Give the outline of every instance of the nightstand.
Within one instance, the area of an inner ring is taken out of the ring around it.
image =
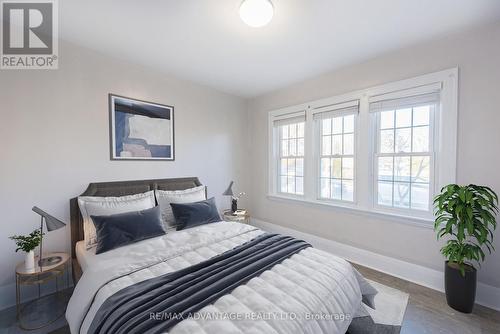
[[[17,318],[20,328],[27,330],[32,330],[42,328],[54,322],[64,315],[67,301],[65,294],[61,289],[59,280],[63,283],[65,275],[66,281],[65,287],[69,288],[69,275],[71,264],[70,256],[66,253],[59,252],[47,254],[43,257],[56,256],[63,258],[59,263],[53,265],[41,267],[38,266],[38,255],[35,259],[36,267],[31,270],[26,270],[24,262],[20,263],[16,266],[16,304]],[[22,287],[37,286],[38,293],[38,297],[23,304],[21,292]],[[41,285],[51,281],[55,281],[55,292],[41,296]],[[45,320],[39,324],[41,318]]]
[[[233,214],[231,210],[227,210],[223,211],[223,217],[224,221],[229,221],[243,223],[250,223],[250,216],[249,212],[245,209],[239,209],[234,213]]]

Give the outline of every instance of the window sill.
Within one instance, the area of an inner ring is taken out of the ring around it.
[[[378,211],[374,209],[372,210],[365,209],[346,204],[346,205],[317,200],[317,201],[305,199],[305,198],[290,197],[282,195],[272,194],[267,194],[267,199],[285,202],[295,202],[300,204],[304,204],[312,206],[328,207],[336,210],[374,218],[383,219],[392,221],[408,225],[412,225],[429,229],[433,229],[434,220],[430,218],[425,218],[408,216],[392,213]]]

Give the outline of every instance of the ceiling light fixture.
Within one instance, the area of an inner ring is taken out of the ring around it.
[[[274,9],[272,4],[270,0],[243,0],[240,6],[239,13],[241,18],[243,22],[250,26],[255,28],[262,27],[266,25],[270,22],[272,18],[274,13]]]

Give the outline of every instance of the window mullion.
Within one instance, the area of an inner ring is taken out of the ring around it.
[[[355,131],[354,140],[355,149],[354,153],[355,167],[354,183],[355,191],[355,202],[360,208],[371,209],[373,201],[372,196],[372,187],[373,189],[372,175],[373,171],[371,162],[373,158],[371,154],[375,151],[375,146],[371,135],[372,131],[371,123],[375,121],[372,117],[373,115],[369,113],[369,108],[367,96],[363,96],[360,100],[359,110],[359,114],[355,116]]]
[[[309,200],[317,200],[316,192],[319,187],[316,185],[319,175],[316,163],[320,153],[320,151],[316,149],[315,141],[321,142],[321,134],[319,134],[319,139],[315,140],[319,129],[315,128],[315,124],[311,108],[309,106],[306,111],[306,119],[304,127],[304,197]]]

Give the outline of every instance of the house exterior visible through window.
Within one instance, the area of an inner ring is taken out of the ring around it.
[[[298,201],[329,206],[376,215],[380,215],[403,221],[411,221],[431,227],[433,219],[433,199],[442,186],[456,182],[456,153],[458,82],[458,69],[455,68],[302,104],[269,112],[269,198]]]

